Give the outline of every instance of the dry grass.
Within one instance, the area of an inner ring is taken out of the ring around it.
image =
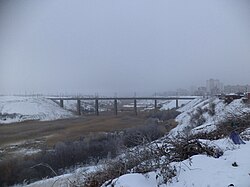
[[[84,135],[88,135],[89,133],[108,132],[116,131],[132,127],[143,125],[146,119],[139,116],[132,116],[124,115],[114,116],[111,115],[107,116],[98,116],[100,117],[93,116],[81,117],[73,119],[67,119],[52,121],[41,122],[39,121],[31,121],[5,125],[0,125],[0,146],[3,146],[7,144],[18,143],[16,142],[26,141],[30,139],[44,139],[45,137],[46,142],[49,146],[53,146],[57,141],[74,140],[78,139]]]

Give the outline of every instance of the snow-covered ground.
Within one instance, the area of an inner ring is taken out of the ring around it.
[[[57,104],[51,100],[47,99],[43,97],[32,97],[10,96],[0,96],[0,124],[3,124],[23,121],[28,120],[42,120],[40,121],[54,120],[64,118],[73,117],[72,113],[62,108]]]
[[[71,173],[58,176],[52,178],[46,179],[39,181],[33,183],[28,185],[25,185],[25,181],[23,185],[20,184],[12,187],[19,187],[23,186],[30,187],[53,187],[51,186],[58,187],[66,187],[73,186],[79,184],[84,180],[84,176],[88,173],[95,171],[97,168],[97,166],[88,166],[89,167],[80,167],[73,172]],[[98,166],[98,167],[102,167],[100,166]]]
[[[113,180],[113,182],[107,187],[136,187],[140,186],[155,187],[159,184],[160,187],[227,187],[230,185],[234,185],[234,187],[250,187],[250,162],[249,158],[250,146],[250,142],[246,142],[246,143],[239,146],[233,146],[231,140],[223,140],[225,141],[217,142],[215,141],[219,147],[230,147],[230,149],[225,151],[223,156],[219,157],[220,158],[209,157],[205,155],[197,155],[193,156],[189,159],[185,160],[181,162],[175,162],[170,165],[174,166],[177,170],[177,176],[172,179],[172,181],[166,184],[160,184],[161,180],[156,178],[158,172],[151,172],[144,174],[127,174]],[[237,165],[233,166],[235,162]]]

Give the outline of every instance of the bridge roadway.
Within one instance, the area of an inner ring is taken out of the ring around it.
[[[64,100],[76,100],[77,102],[77,114],[80,115],[81,115],[81,101],[84,100],[91,100],[95,101],[95,113],[98,117],[99,113],[99,100],[113,100],[114,102],[114,114],[117,115],[118,113],[117,101],[120,100],[133,100],[134,102],[134,111],[136,116],[137,114],[137,100],[154,100],[154,105],[155,111],[157,108],[157,101],[160,100],[175,100],[176,102],[176,108],[178,108],[178,100],[192,100],[198,97],[50,97],[47,99],[50,99],[54,101],[59,101],[59,104],[62,108],[64,105]]]

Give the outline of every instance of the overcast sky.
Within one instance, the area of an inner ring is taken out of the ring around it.
[[[205,85],[205,81],[210,78],[220,79],[224,84],[250,84],[250,0],[244,0],[98,0],[0,0],[0,93],[5,94],[32,92],[37,93],[73,93],[114,95],[115,92],[119,95],[135,94],[149,94],[160,91],[173,90],[177,88],[188,88],[192,85]]]

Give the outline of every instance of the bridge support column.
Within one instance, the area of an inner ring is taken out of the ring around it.
[[[116,98],[114,101],[114,113],[117,117],[118,112],[117,101],[117,100]]]
[[[62,107],[62,109],[64,105],[63,100],[64,99],[60,99],[60,107]]]
[[[157,110],[157,100],[155,98],[154,103],[155,113]]]
[[[134,110],[136,116],[137,114],[137,101],[138,100],[134,99]]]
[[[179,106],[178,105],[178,99],[176,99],[176,110]]]
[[[99,115],[99,108],[98,99],[95,99],[95,113],[98,117]]]
[[[81,115],[81,100],[79,98],[77,101],[77,115]]]

